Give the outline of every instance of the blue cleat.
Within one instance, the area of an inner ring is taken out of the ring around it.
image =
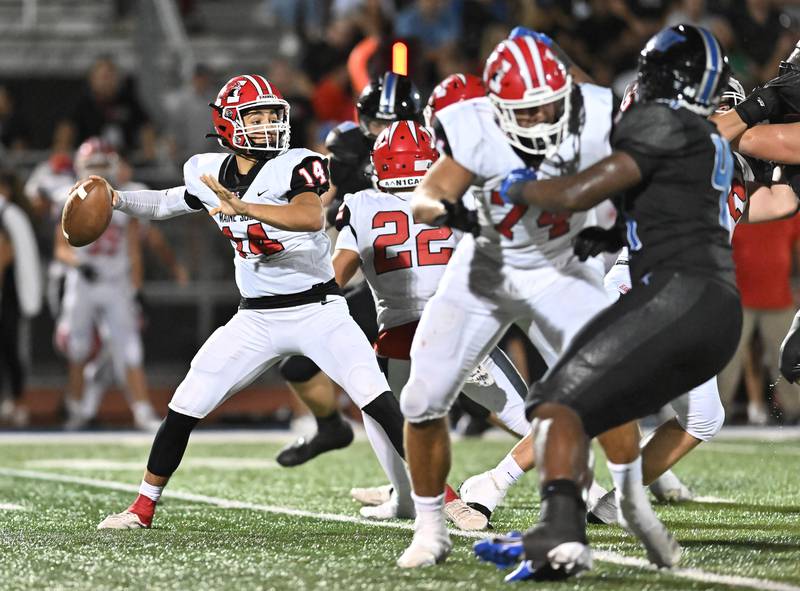
[[[510,573],[504,577],[504,581],[508,583],[527,580],[536,578],[535,571],[531,560],[524,560]]]
[[[524,549],[522,541],[522,533],[518,531],[513,531],[504,536],[497,536],[480,540],[473,545],[473,550],[476,557],[480,560],[492,563],[499,568],[508,568],[522,560],[524,553]]]

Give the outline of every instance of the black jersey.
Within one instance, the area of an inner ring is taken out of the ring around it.
[[[733,159],[727,142],[720,136],[712,123],[684,108],[672,108],[664,104],[646,103],[635,105],[623,113],[612,134],[611,143],[613,149],[626,152],[635,160],[642,174],[642,182],[614,200],[627,226],[627,240],[630,250],[630,268],[633,281],[637,282],[653,270],[669,269],[700,273],[734,283],[733,266],[729,241],[727,202],[733,171]]]
[[[331,180],[337,188],[337,195],[340,200],[345,194],[354,193],[372,187],[371,175],[372,169],[370,157],[373,141],[366,137],[356,123],[348,121],[338,125],[328,134],[325,144],[330,154],[330,166]]]

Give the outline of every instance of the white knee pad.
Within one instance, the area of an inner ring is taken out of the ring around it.
[[[407,421],[413,423],[418,423],[441,418],[447,415],[458,393],[448,394],[447,389],[423,379],[417,378],[413,374],[402,391],[400,398],[400,405],[402,413]],[[432,392],[438,392],[437,396],[432,396]]]
[[[709,441],[721,430],[725,419],[725,411],[720,399],[715,377],[675,400],[671,404],[677,415],[677,421],[684,430],[692,436],[702,441]]]

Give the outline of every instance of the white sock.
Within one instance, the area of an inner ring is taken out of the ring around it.
[[[362,411],[363,424],[367,438],[380,464],[391,483],[396,494],[399,506],[410,509],[411,499],[411,485],[405,461],[399,454],[381,425],[372,417]]]
[[[664,490],[681,489],[681,482],[679,478],[673,473],[671,469],[668,469],[654,481],[651,485],[658,483],[659,486]]]
[[[629,464],[615,464],[611,462],[606,462],[615,484],[615,495],[618,505],[618,515],[623,526],[630,525],[637,530],[648,529],[660,523],[653,511],[642,483],[642,475],[641,456]],[[636,523],[629,523],[632,518]]]
[[[431,525],[444,527],[444,493],[434,497],[417,496],[412,490],[411,497],[413,500],[416,512],[417,519],[420,525]]]
[[[139,494],[149,498],[155,502],[158,502],[162,493],[164,486],[155,486],[148,483],[143,480],[140,485]]]
[[[511,454],[508,454],[491,472],[496,484],[504,491],[514,484],[524,475],[524,471],[520,467]]]

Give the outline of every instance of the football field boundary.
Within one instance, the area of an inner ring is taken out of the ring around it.
[[[225,509],[240,509],[293,517],[363,525],[369,527],[388,528],[413,531],[413,524],[394,521],[375,521],[353,516],[331,513],[310,511],[279,506],[246,502],[168,489],[164,493],[164,498],[173,499],[205,504]],[[800,586],[767,579],[713,573],[693,568],[679,568],[668,570],[658,570],[644,559],[627,556],[613,552],[593,549],[593,556],[595,560],[621,566],[633,567],[658,572],[665,575],[699,582],[770,591],[800,591]],[[112,481],[79,477],[55,473],[41,472],[0,467],[0,475],[16,478],[65,483],[138,494],[138,485]],[[469,532],[458,530],[449,530],[451,535],[463,538],[478,539],[486,536],[487,532]]]

